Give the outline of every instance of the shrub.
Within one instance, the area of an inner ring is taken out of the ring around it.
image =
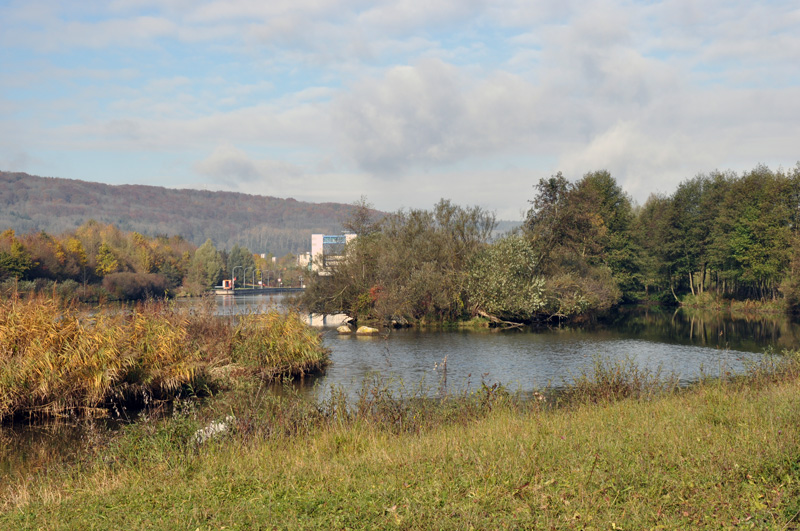
[[[168,284],[167,280],[163,275],[157,274],[147,274],[124,272],[126,273],[113,273],[105,276],[102,283],[102,287],[110,294],[112,298],[119,300],[140,300],[163,296],[168,292]]]

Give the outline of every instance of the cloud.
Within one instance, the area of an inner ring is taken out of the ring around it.
[[[800,137],[800,123],[784,120],[785,116],[800,116],[800,89],[776,89],[767,92],[756,90],[731,90],[681,91],[670,95],[664,94],[636,115],[599,127],[588,143],[582,143],[562,152],[559,158],[559,169],[574,178],[594,169],[606,169],[619,179],[624,188],[642,203],[653,190],[669,192],[682,180],[713,169],[745,171],[762,162],[775,166],[792,166],[798,157],[795,139]]]
[[[41,162],[25,151],[19,150],[11,151],[5,150],[6,153],[0,152],[0,170],[7,171],[27,171],[30,165]]]
[[[113,0],[109,3],[44,0],[0,4],[0,46],[9,51],[0,58],[0,145],[5,145],[4,159],[59,175],[59,163],[67,159],[78,176],[104,180],[95,161],[122,157],[170,161],[169,170],[184,180],[200,177],[226,187],[318,198],[343,197],[349,202],[366,192],[385,208],[432,205],[442,195],[463,202],[490,201],[500,209],[520,208],[518,199],[539,178],[563,169],[572,178],[605,167],[639,198],[654,187],[668,192],[682,179],[712,168],[745,170],[758,163],[794,165],[800,129],[800,47],[800,9],[790,0],[761,3],[720,0],[635,1],[631,0],[272,0]]]
[[[111,46],[122,47],[154,47],[156,39],[171,38],[180,32],[180,28],[173,22],[162,17],[140,16],[123,19],[109,19],[96,22],[89,22],[73,20],[46,19],[21,27],[12,27],[5,31],[1,41],[4,46],[15,47],[22,45],[44,52],[57,52],[74,47],[96,49],[103,49]]]
[[[246,152],[231,145],[220,145],[206,158],[196,163],[193,168],[200,174],[212,178],[216,182],[236,188],[253,183],[268,187],[273,187],[282,180],[295,180],[303,176],[303,171],[294,165],[283,162],[264,159],[254,159],[248,156]]]
[[[393,173],[418,166],[438,165],[476,156],[481,157],[512,146],[535,129],[538,121],[534,115],[537,89],[518,77],[501,72],[479,77],[473,76],[454,66],[435,59],[426,59],[413,66],[393,67],[382,78],[361,80],[332,103],[332,122],[340,125],[342,134],[340,140],[344,148],[363,169],[378,174]]]

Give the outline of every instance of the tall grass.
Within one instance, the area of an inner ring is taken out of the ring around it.
[[[271,310],[265,313],[252,313],[240,316],[233,332],[232,355],[235,362],[254,368],[264,377],[271,378],[283,374],[297,375],[301,376],[322,369],[327,362],[327,357],[320,356],[320,352],[324,352],[321,335],[302,322],[298,314],[291,312],[287,315],[275,310]]]
[[[657,395],[629,393],[624,397],[580,400],[560,409],[519,403],[501,389],[483,386],[472,394],[425,402],[393,395],[379,378],[366,385],[355,401],[333,392],[324,403],[300,400],[287,385],[285,394],[267,394],[252,380],[241,389],[248,399],[236,404],[212,401],[209,409],[178,408],[174,417],[129,425],[107,446],[80,466],[51,469],[34,477],[19,477],[0,486],[0,528],[82,528],[97,525],[135,529],[257,529],[797,529],[800,524],[800,362],[797,355],[785,355],[754,368],[746,378],[702,382],[684,391]],[[238,421],[232,433],[199,446],[195,441],[197,428],[232,411]]]
[[[678,389],[679,379],[676,373],[665,375],[659,370],[654,371],[639,367],[631,358],[611,359],[598,356],[593,359],[592,368],[585,368],[574,380],[573,384],[567,387],[559,398],[564,403],[588,403],[609,402],[629,398],[646,399],[672,392]]]
[[[202,384],[223,384],[218,375],[233,373],[271,378],[283,374],[304,374],[324,367],[329,357],[317,333],[305,326],[296,314],[247,315],[237,321],[214,316],[209,309],[192,311],[161,302],[147,302],[125,310],[98,309],[89,311],[53,298],[34,296],[25,298],[13,297],[0,301],[0,419],[20,413],[54,415],[77,411],[87,413],[99,411],[110,402],[173,397],[186,387],[198,388]]]

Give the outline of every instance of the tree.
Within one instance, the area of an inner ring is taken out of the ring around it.
[[[607,171],[587,173],[577,184],[570,184],[560,172],[549,179],[541,179],[536,187],[537,192],[524,224],[524,234],[529,238],[538,261],[534,268],[543,276],[560,309],[553,313],[565,315],[594,308],[606,308],[615,303],[621,295],[617,285],[621,284],[631,291],[638,286],[638,272],[637,251],[630,232],[632,209],[630,200]]]
[[[720,222],[722,232],[728,235],[726,242],[732,268],[736,273],[736,279],[742,289],[738,295],[755,298],[776,297],[777,287],[788,269],[791,260],[792,236],[792,223],[797,206],[792,203],[792,182],[782,173],[775,174],[764,166],[759,166],[733,183],[727,196]]]
[[[539,257],[544,263],[548,260],[553,249],[558,245],[563,245],[575,238],[571,230],[573,223],[569,222],[570,214],[568,207],[570,191],[574,188],[559,171],[555,176],[545,179],[541,179],[536,187],[537,192],[533,200],[529,201],[532,206],[527,213],[524,228],[536,249]]]
[[[670,288],[672,288],[669,264],[666,255],[664,242],[666,238],[665,234],[667,230],[670,200],[667,196],[652,194],[639,211],[632,229],[632,236],[638,247],[642,250],[639,257],[640,271],[640,280],[647,296],[651,293],[669,293]]]
[[[348,216],[342,223],[344,229],[359,236],[365,236],[373,233],[379,230],[380,224],[377,218],[377,213],[374,209],[372,204],[368,202],[366,196],[362,195],[359,200],[355,201],[352,206],[353,207]]]
[[[442,199],[432,210],[413,209],[388,215],[381,220],[377,229],[354,239],[345,248],[343,259],[329,268],[330,275],[311,278],[302,303],[313,312],[328,313],[342,312],[358,319],[391,320],[456,319],[467,313],[467,266],[473,255],[486,245],[495,225],[494,215],[478,207],[462,208]]]
[[[469,268],[468,294],[471,304],[484,313],[503,320],[524,321],[531,321],[543,314],[547,314],[548,299],[545,289],[545,279],[536,268],[538,257],[529,240],[521,235],[514,234],[504,237],[481,251],[473,259]]]
[[[116,254],[112,249],[110,245],[104,242],[100,244],[96,258],[96,266],[95,270],[98,275],[102,277],[120,270],[119,261]]]
[[[593,240],[594,245],[584,245],[592,250],[587,259],[596,265],[604,264],[610,269],[613,278],[622,291],[632,298],[634,293],[643,287],[641,276],[641,261],[642,249],[637,245],[632,232],[632,225],[634,218],[631,199],[621,188],[609,172],[603,170],[586,174],[575,186],[575,203],[589,220],[584,225],[588,231],[589,240]]]
[[[246,284],[245,272],[249,270],[248,275],[252,274],[255,269],[255,262],[253,254],[245,247],[241,247],[236,243],[227,255],[227,274],[236,276],[238,279],[242,279],[241,286]]]
[[[25,249],[21,242],[17,239],[13,230],[9,229],[0,234],[0,279],[9,278],[21,279],[34,265],[29,253]]]
[[[220,255],[212,241],[208,238],[195,252],[190,264],[188,277],[190,282],[197,285],[202,289],[210,289],[219,284],[222,278],[224,268],[224,264]]]

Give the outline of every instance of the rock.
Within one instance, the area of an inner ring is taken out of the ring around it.
[[[391,324],[393,328],[404,328],[410,326],[410,324],[407,319],[401,316],[393,316],[391,319]]]
[[[361,326],[357,329],[356,334],[361,335],[375,335],[381,333],[378,329],[366,326]]]
[[[340,334],[348,334],[352,333],[352,330],[347,324],[337,327],[337,332]]]
[[[231,428],[235,420],[235,416],[229,415],[225,417],[224,421],[216,421],[212,422],[207,426],[196,431],[194,435],[194,440],[197,445],[201,445],[209,440],[227,433]]]

